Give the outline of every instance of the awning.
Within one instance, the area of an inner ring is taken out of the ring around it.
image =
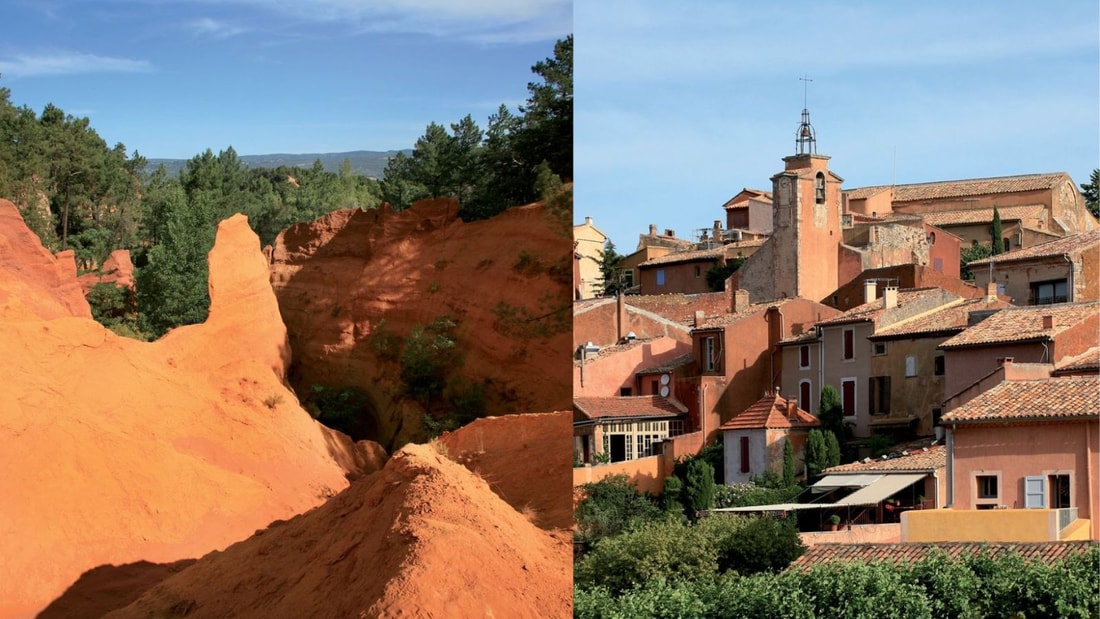
[[[863,488],[873,483],[882,477],[882,474],[835,474],[831,475],[827,475],[816,482],[811,486],[815,491],[820,492],[836,488],[855,487]]]
[[[742,507],[720,508],[716,508],[708,511],[720,513],[739,512],[766,512],[791,511],[805,509],[816,509],[824,506],[817,504],[811,504],[786,503],[778,504]]]
[[[882,475],[880,479],[835,502],[836,506],[865,505],[870,505],[879,503],[895,493],[923,479],[927,474],[921,473],[917,474],[902,474]]]

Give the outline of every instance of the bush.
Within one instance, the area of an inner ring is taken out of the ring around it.
[[[804,489],[797,485],[786,487],[767,487],[754,482],[717,486],[715,487],[715,508],[742,507],[779,504],[789,502]]]
[[[303,407],[315,418],[326,426],[344,433],[354,440],[377,440],[376,407],[369,393],[355,386],[333,387],[315,384],[311,388]]]
[[[655,520],[661,517],[661,510],[647,497],[639,494],[626,475],[615,475],[593,483],[586,484],[580,487],[586,496],[577,506],[574,516],[577,525],[576,534],[577,538],[586,542],[593,543],[606,537],[620,534],[640,522]]]
[[[449,371],[461,363],[460,355],[456,349],[453,331],[456,325],[448,316],[442,316],[427,326],[418,325],[413,328],[405,342],[405,347],[400,356],[401,370],[401,377],[407,393],[426,407],[435,399],[441,396],[447,384],[447,376]]]
[[[683,515],[684,511],[684,507],[680,500],[683,485],[679,478],[674,476],[665,477],[663,488],[663,493],[662,497],[664,510],[671,513]]]
[[[764,572],[776,572],[782,570],[805,552],[806,548],[792,519],[780,519],[768,517],[751,518],[739,530],[736,535],[730,537],[724,545],[720,556],[719,567],[721,571],[734,570],[743,575]]]

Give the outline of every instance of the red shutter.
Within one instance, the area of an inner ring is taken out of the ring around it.
[[[844,381],[842,384],[842,392],[843,414],[847,416],[855,415],[855,409],[854,405],[855,399],[855,389],[856,385],[854,381]]]
[[[854,332],[851,330],[845,330],[843,333],[843,359],[850,359],[854,358],[854,340],[853,342]]]
[[[806,368],[810,366],[810,353],[809,346],[800,346],[800,367]]]
[[[812,412],[810,398],[810,382],[804,382],[800,384],[799,403],[798,402],[800,408],[808,412]]]

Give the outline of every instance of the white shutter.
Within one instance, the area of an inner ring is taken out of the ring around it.
[[[1044,476],[1027,476],[1025,479],[1025,508],[1032,509],[1046,508],[1047,504],[1046,489],[1046,480]]]

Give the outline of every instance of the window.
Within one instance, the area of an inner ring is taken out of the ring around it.
[[[665,285],[665,273],[663,269],[658,269],[656,272],[656,280],[657,286],[661,286]]]
[[[874,342],[873,345],[873,355],[877,356],[881,356],[887,354],[887,344],[884,342]]]
[[[634,273],[633,269],[627,269],[622,271],[623,279],[623,283],[625,287],[632,287],[634,284]]]
[[[917,376],[917,370],[916,361],[914,356],[910,355],[905,357],[905,365],[906,377],[913,377]]]
[[[649,395],[659,395],[660,391],[659,383],[659,379],[653,377],[649,382]]]
[[[1003,252],[1007,252],[1011,251],[1011,242],[1009,238],[1003,238]]]
[[[628,397],[632,395],[632,388],[630,387],[621,387],[620,390],[620,397]]]
[[[717,369],[717,363],[715,345],[715,336],[707,336],[702,339],[703,351],[702,364],[705,372],[715,372]]]
[[[811,400],[812,387],[811,382],[807,380],[802,380],[799,385],[799,407],[808,412],[813,410]]]
[[[999,498],[998,486],[999,482],[998,476],[994,475],[977,475],[975,479],[977,488],[976,497],[983,500],[995,500]]]
[[[1038,305],[1058,303],[1063,303],[1068,301],[1067,288],[1067,280],[1063,279],[1061,280],[1033,283],[1030,287],[1030,303],[1033,305]]]
[[[749,437],[743,435],[740,439],[740,473],[750,473],[749,450]]]
[[[856,413],[856,404],[855,400],[856,386],[856,379],[842,379],[841,386],[841,395],[843,412],[844,416],[854,416]]]
[[[799,347],[799,366],[802,370],[810,367],[810,348],[807,344]]]
[[[938,355],[934,357],[934,376],[945,376],[945,363],[943,355]]]
[[[816,204],[824,204],[826,201],[826,186],[824,174],[818,171],[815,181],[815,196]]]
[[[879,376],[877,377],[872,377],[869,382],[869,405],[871,414],[886,414],[890,412],[890,376]]]
[[[1070,476],[1067,474],[1056,474],[1048,476],[1050,504],[1050,508],[1055,509],[1067,508],[1072,506],[1070,483]]]
[[[943,413],[941,408],[932,408],[932,416],[933,426],[936,427],[940,426]]]
[[[699,278],[701,274],[701,270],[700,266],[696,265],[694,268],[694,277]]]
[[[854,329],[845,329],[843,332],[843,354],[842,359],[846,360],[850,360],[854,359]]]

